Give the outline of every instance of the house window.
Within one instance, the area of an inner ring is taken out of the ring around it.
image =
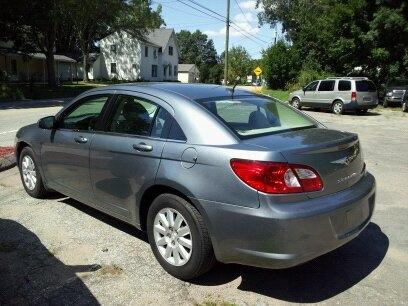
[[[177,76],[178,72],[178,66],[176,65],[174,65],[174,76]]]
[[[138,65],[136,64],[132,64],[132,68],[135,69],[139,68],[138,67]]]
[[[157,77],[157,65],[152,65],[151,76],[153,77]]]
[[[159,53],[162,53],[162,47],[159,48]]]
[[[148,57],[148,46],[145,46],[145,57]]]
[[[12,59],[11,62],[11,74],[13,75],[17,75],[17,61],[16,59]]]
[[[172,76],[172,67],[173,66],[169,65],[169,76]]]
[[[156,60],[157,56],[157,51],[158,50],[154,49],[153,54],[153,55]]]
[[[111,63],[111,67],[110,71],[111,69],[111,74],[117,74],[117,67],[116,63]]]
[[[110,50],[112,53],[116,53],[117,50],[116,45],[117,44],[114,44],[110,45]]]
[[[169,49],[168,53],[169,55],[173,55],[173,47],[171,46],[169,46]]]
[[[167,73],[167,65],[163,65],[163,76],[166,77]]]

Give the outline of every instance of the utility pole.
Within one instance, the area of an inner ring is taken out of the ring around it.
[[[225,47],[224,72],[224,85],[227,86],[228,67],[228,52],[229,36],[230,18],[230,0],[227,0],[227,5],[226,24],[226,34]]]

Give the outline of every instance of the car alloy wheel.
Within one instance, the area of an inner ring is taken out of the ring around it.
[[[153,230],[155,243],[162,257],[170,264],[176,266],[184,266],[189,260],[193,250],[192,243],[192,237],[189,225],[188,225],[186,220],[180,212],[172,208],[162,208],[156,215],[154,221],[154,228]]]
[[[408,102],[403,102],[402,105],[402,111],[404,112],[408,112]]]
[[[26,187],[30,190],[34,190],[36,186],[37,182],[37,177],[36,172],[35,165],[31,157],[27,155],[25,155],[22,160],[21,167],[22,174],[23,178],[23,181]]]
[[[343,103],[339,101],[335,102],[334,101],[333,108],[333,113],[338,114],[342,114],[343,110]]]
[[[300,103],[299,99],[296,98],[292,100],[292,106],[297,109],[300,109]]]

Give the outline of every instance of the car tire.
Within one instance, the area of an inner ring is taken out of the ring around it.
[[[24,188],[28,194],[32,197],[37,198],[44,198],[48,193],[47,189],[45,188],[41,174],[39,170],[38,165],[35,159],[33,150],[29,147],[26,147],[21,150],[19,161],[19,167],[20,175]]]
[[[404,101],[402,104],[402,111],[404,112],[408,112],[408,101]]]
[[[384,108],[387,108],[389,105],[387,100],[384,100],[383,105]]]
[[[332,112],[335,114],[339,114],[337,115],[343,114],[344,110],[344,106],[342,102],[338,100],[336,101],[334,101],[332,105]]]
[[[147,232],[150,245],[157,260],[166,271],[173,276],[182,280],[187,280],[195,278],[205,273],[211,269],[216,262],[209,232],[201,215],[197,209],[186,200],[173,194],[160,194],[153,202],[149,209],[147,219]]]
[[[300,110],[301,109],[300,100],[297,98],[293,98],[291,102],[292,107],[293,107]]]

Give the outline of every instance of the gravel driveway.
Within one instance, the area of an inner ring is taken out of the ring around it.
[[[408,304],[408,199],[408,116],[400,112],[386,109],[364,116],[345,115],[337,116],[329,113],[307,112],[329,127],[359,133],[368,170],[374,174],[377,180],[377,206],[372,222],[359,237],[341,248],[303,265],[291,269],[274,271],[234,265],[219,265],[208,274],[192,283],[179,281],[165,273],[156,261],[146,240],[146,235],[121,222],[68,198],[56,196],[46,200],[39,200],[28,197],[24,191],[16,167],[0,173],[0,304],[80,304],[185,305],[197,304],[204,305],[239,305],[323,302],[329,304],[354,304],[375,305]]]

